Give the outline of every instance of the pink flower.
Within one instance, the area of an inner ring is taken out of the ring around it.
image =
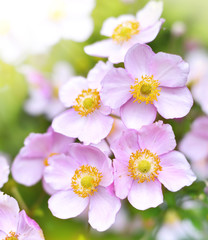
[[[8,177],[10,172],[9,168],[9,164],[5,156],[1,155],[0,156],[0,167],[1,165],[0,170],[0,188],[3,187],[4,184],[8,181]]]
[[[17,201],[13,198],[0,192],[0,239],[5,240],[29,240],[27,239],[34,240],[44,240],[43,232],[37,223],[26,215],[25,211],[23,209],[20,213],[19,207]]]
[[[54,131],[58,132],[67,136],[77,138],[87,144],[93,143],[96,144],[106,137],[112,128],[113,120],[110,116],[106,116],[110,114],[111,110],[110,108],[103,105],[100,99],[99,88],[100,90],[100,82],[105,74],[112,68],[112,65],[108,63],[105,64],[100,62],[89,72],[87,79],[80,77],[76,77],[72,78],[61,88],[60,93],[60,99],[66,107],[70,108],[58,116],[53,120],[52,125]]]
[[[208,174],[208,118],[207,116],[203,116],[196,119],[193,123],[190,132],[188,132],[182,140],[179,146],[180,151],[181,151],[191,160],[193,168],[199,177],[203,178],[207,178]]]
[[[114,68],[108,72],[101,83],[103,87],[101,91],[101,99],[106,106],[110,106],[112,109],[116,109],[120,107],[121,118],[128,129],[129,128],[134,128],[138,130],[141,126],[150,124],[155,120],[157,111],[159,112],[161,116],[167,119],[172,118],[180,118],[188,114],[193,103],[191,94],[187,87],[185,86],[189,69],[188,64],[183,61],[182,58],[176,55],[168,54],[161,52],[155,54],[149,46],[140,44],[136,44],[126,54],[124,62],[126,68]]]
[[[152,207],[156,207],[163,202],[163,196],[161,186],[162,183],[168,190],[175,192],[183,187],[191,185],[196,178],[190,168],[190,166],[183,154],[177,151],[173,151],[176,145],[174,134],[170,125],[161,123],[163,122],[160,121],[150,125],[142,127],[139,131],[133,130],[128,130],[123,133],[122,137],[115,142],[111,147],[114,153],[116,159],[114,161],[114,180],[116,196],[122,199],[128,197],[129,202],[136,208],[140,210],[144,210]]]
[[[147,43],[153,41],[156,37],[165,19],[159,19],[161,15],[163,8],[163,3],[160,1],[150,1],[143,9],[137,12],[136,17],[132,15],[122,15],[117,18],[111,17],[105,21],[101,30],[101,34],[105,36],[110,37],[110,39],[104,40],[85,47],[84,49],[86,53],[93,56],[104,57],[108,57],[109,61],[113,63],[118,63],[124,61],[124,57],[126,53],[130,47],[137,43]]]
[[[54,216],[63,219],[75,217],[81,214],[89,205],[89,223],[91,226],[99,231],[103,231],[109,228],[114,223],[116,215],[120,208],[120,201],[112,192],[110,186],[113,181],[113,169],[111,160],[97,148],[74,143],[70,145],[68,155],[52,156],[49,160],[49,165],[45,170],[45,175],[44,173],[45,180],[52,188],[58,190],[49,200],[49,208]]]
[[[48,164],[48,158],[53,155],[57,155],[58,154],[67,152],[69,144],[73,142],[73,139],[54,132],[50,127],[47,133],[42,134],[32,133],[25,139],[24,146],[16,157],[13,163],[12,168],[12,174],[15,181],[24,185],[29,186],[36,184],[42,178],[44,169]]]

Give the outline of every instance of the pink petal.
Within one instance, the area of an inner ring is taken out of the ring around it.
[[[63,154],[58,154],[60,155],[55,155],[49,158],[48,160],[49,166],[45,167],[44,175],[44,179],[45,181],[52,189],[57,190],[66,190],[72,187],[70,185],[70,180],[73,176],[76,169],[77,167],[78,169],[78,164],[71,158]]]
[[[194,121],[191,127],[193,133],[201,137],[206,138],[208,139],[208,116],[201,116],[194,120]]]
[[[19,207],[17,202],[14,198],[7,195],[2,192],[0,192],[0,229],[6,233],[7,234],[11,231],[16,232],[17,228],[18,221]]]
[[[115,221],[116,214],[117,214],[121,206],[120,200],[116,197],[115,196],[110,194],[105,188],[101,187],[99,187],[98,192],[96,192],[91,198],[90,196],[89,215],[89,224],[95,229],[99,231],[104,231],[108,229]]]
[[[125,57],[124,61],[125,67],[129,74],[130,74],[134,77],[132,78],[141,78],[141,76],[147,74],[147,75],[151,75],[151,73],[150,68],[152,59],[155,54],[149,46],[142,44],[135,44],[134,46],[129,49]]]
[[[54,130],[55,131],[69,137],[73,137],[76,138],[80,135],[83,130],[83,129],[85,122],[85,117],[81,117],[74,109],[70,109],[55,117],[52,123],[52,126]]]
[[[146,28],[154,24],[160,17],[162,13],[163,9],[163,2],[161,1],[151,1],[147,3],[144,8],[137,12],[137,13],[136,17],[140,24],[142,29]]]
[[[173,192],[180,190],[182,187],[191,185],[196,179],[195,175],[194,174],[190,168],[190,166],[183,154],[177,151],[173,151],[171,152],[160,156],[162,171],[159,172],[158,180],[169,190]]]
[[[189,71],[189,66],[181,57],[176,55],[159,52],[153,57],[152,68],[152,73],[155,79],[159,80],[160,86],[169,87],[184,87],[187,81],[187,79]]]
[[[66,107],[70,107],[74,105],[75,101],[79,94],[81,94],[82,90],[87,89],[88,89],[87,81],[85,78],[81,77],[72,77],[71,79],[62,86],[59,93],[60,99],[62,102]]]
[[[48,206],[53,215],[58,218],[65,219],[66,219],[78,216],[80,214],[84,211],[87,206],[89,202],[89,198],[88,197],[84,198],[80,197],[71,190],[67,190],[69,191],[60,191],[56,193],[50,198],[48,202]]]
[[[145,210],[149,208],[156,207],[162,203],[163,201],[163,196],[162,191],[161,184],[158,180],[147,182],[139,183],[135,180],[133,183],[128,196],[128,199],[132,206],[139,210]]]
[[[143,126],[146,125],[153,123],[156,117],[157,113],[157,111],[154,105],[152,104],[147,104],[143,102],[144,103],[133,102],[134,100],[132,97],[130,100],[121,107],[121,118],[126,127],[138,130]]]
[[[190,132],[188,133],[187,133],[180,143],[179,148],[190,160],[197,162],[201,160],[206,158],[208,155],[208,139],[202,137],[195,134],[191,132]]]
[[[135,83],[134,82],[134,81],[128,73],[122,68],[114,68],[108,72],[101,83],[102,87],[100,94],[102,101],[105,105],[109,106],[114,109],[118,108],[124,104],[132,96],[130,92],[130,86]]]
[[[21,158],[23,157],[19,154],[15,159],[14,161],[11,169],[13,178],[19,183],[20,183],[26,186],[31,186],[35,184],[39,181],[41,180],[43,173],[44,166],[43,161],[45,159],[39,158]]]
[[[163,124],[162,120],[155,123],[147,126],[142,127],[139,132],[139,141],[141,149],[145,150],[145,148],[158,155],[160,155],[168,152],[174,149],[176,146],[175,136],[171,126],[168,124]]]
[[[0,237],[1,239],[5,239],[7,235],[6,233],[0,230]]]
[[[154,104],[156,107],[158,111],[161,116],[167,119],[176,118],[180,118],[186,116],[189,112],[193,104],[193,101],[192,96],[190,92],[187,87],[175,88],[169,88],[161,87],[160,97],[159,95],[158,100],[159,101],[155,101]]]
[[[112,163],[110,159],[102,152],[97,148],[92,146],[87,146],[79,144],[71,144],[69,148],[69,154],[72,159],[73,157],[73,161],[78,163],[80,167],[82,165],[87,165],[92,166],[97,168],[102,175],[102,179],[100,183],[101,186],[109,186],[113,181],[113,172]]]
[[[109,116],[104,115],[98,111],[96,111],[84,118],[84,124],[82,130],[79,135],[78,137],[81,142],[82,140],[85,144],[89,144],[92,143],[96,144],[98,143],[108,135],[111,130],[113,123],[113,118]]]
[[[42,231],[38,224],[33,220],[27,216],[24,210],[22,210],[19,214],[19,220],[18,224],[17,233],[18,234],[22,237],[20,238],[24,237],[24,240],[43,240],[45,239]]]
[[[158,34],[160,30],[163,23],[164,23],[164,19],[160,19],[160,20],[155,23],[155,24],[150,27],[140,30],[138,34],[132,37],[131,41],[135,43],[135,44],[138,43],[142,44],[150,42],[154,40]]]
[[[116,196],[120,198],[121,199],[123,199],[127,197],[133,181],[133,178],[130,177],[129,174],[128,168],[129,162],[125,160],[119,159],[114,159],[113,166],[114,164],[114,183]]]
[[[1,165],[0,170],[0,188],[8,181],[8,177],[10,172],[9,165],[8,161],[7,161],[6,157],[0,155],[0,167]]]
[[[130,156],[132,152],[135,152],[140,149],[139,143],[138,140],[138,135],[137,131],[127,129],[129,130],[124,131],[119,139],[118,139],[113,143],[112,143],[110,147],[114,154],[116,158],[121,159],[127,159],[128,162]]]

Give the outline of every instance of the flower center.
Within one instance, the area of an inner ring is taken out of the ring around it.
[[[18,235],[14,232],[11,231],[6,237],[5,240],[18,240]]]
[[[82,165],[80,168],[75,170],[75,173],[73,177],[72,178],[71,186],[74,192],[78,195],[83,198],[90,196],[88,195],[93,195],[97,190],[97,186],[98,186],[102,178],[102,174],[100,173],[96,167],[94,167],[87,165]]]
[[[135,81],[134,85],[131,85],[131,89],[130,91],[135,99],[134,102],[138,101],[137,102],[139,103],[144,102],[147,104],[151,103],[152,105],[154,101],[157,101],[157,96],[161,95],[160,94],[161,89],[158,88],[160,84],[158,80],[154,80],[153,77],[153,75],[149,76],[147,75],[143,76],[142,74],[141,79],[143,79],[139,81],[137,77],[135,80]]]
[[[53,156],[56,155],[58,155],[58,153],[52,153],[48,155],[49,156],[45,158],[43,163],[44,163],[45,166],[49,166],[48,159]]]
[[[3,36],[7,35],[9,33],[10,29],[10,23],[9,22],[5,20],[1,20],[0,23],[0,35]]]
[[[152,180],[154,181],[156,177],[157,177],[159,173],[158,172],[162,170],[162,168],[159,163],[160,163],[160,160],[156,153],[155,155],[147,149],[142,150],[137,150],[136,153],[132,153],[130,156],[128,169],[130,173],[130,175],[133,179],[138,180],[138,183],[141,183],[145,181],[149,181],[148,182]]]
[[[50,7],[49,12],[49,18],[54,21],[59,21],[63,19],[66,15],[66,7],[63,1],[59,0],[53,0],[53,1]]]
[[[100,97],[99,92],[95,89],[90,89],[86,90],[83,90],[81,94],[77,97],[75,101],[76,101],[76,105],[73,106],[74,109],[82,116],[86,116],[91,113],[95,111],[95,110],[100,108]]]
[[[132,21],[127,21],[120,24],[115,28],[113,33],[112,35],[112,39],[118,43],[122,43],[129,40],[134,35],[138,34],[139,32],[139,22],[138,22],[134,20],[130,20]]]

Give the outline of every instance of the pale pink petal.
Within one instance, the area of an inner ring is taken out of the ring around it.
[[[132,206],[139,210],[145,210],[149,208],[156,207],[162,203],[163,201],[163,196],[162,192],[161,183],[157,180],[148,182],[146,181],[142,183],[138,183],[135,179],[128,195],[128,199]]]
[[[108,72],[101,83],[102,87],[100,94],[102,101],[105,105],[112,107],[110,108],[116,109],[123,105],[126,102],[131,98],[130,87],[134,82],[134,81],[128,73],[122,68],[114,68]]]
[[[140,30],[138,34],[132,37],[131,41],[135,43],[136,45],[136,43],[140,43],[142,44],[150,42],[154,40],[158,34],[160,30],[163,23],[164,23],[164,19],[160,19],[160,20],[155,23],[155,24],[150,27]]]
[[[24,210],[22,210],[19,214],[19,220],[17,230],[17,232],[15,233],[19,234],[21,239],[28,240],[43,240],[45,239],[42,231],[38,224],[32,219],[27,216]]]
[[[161,1],[151,1],[147,3],[144,8],[137,12],[136,17],[140,24],[142,29],[146,28],[152,25],[157,21],[158,21],[162,13],[163,9],[163,2]]]
[[[101,86],[101,82],[104,77],[108,72],[109,71],[113,68],[113,64],[112,63],[108,61],[108,62],[99,61],[95,66],[95,67],[90,70],[87,77],[88,83],[90,88],[96,89],[100,90]]]
[[[62,86],[59,92],[59,95],[60,99],[62,102],[66,107],[70,107],[74,105],[75,101],[79,94],[81,94],[82,90],[87,89],[88,89],[87,81],[85,78],[81,77],[72,77],[71,79]]]
[[[142,44],[135,44],[134,46],[129,49],[125,57],[124,62],[126,70],[135,78],[136,78],[140,79],[142,75],[151,75],[151,65],[152,59],[155,54],[149,46]]]
[[[118,139],[113,143],[112,143],[110,147],[114,154],[116,158],[121,159],[127,159],[128,162],[130,156],[132,152],[135,152],[140,149],[139,143],[138,140],[138,135],[137,131],[127,129],[129,130],[124,131],[119,139]]]
[[[92,146],[87,146],[79,144],[71,144],[69,148],[69,154],[73,161],[77,163],[79,166],[83,165],[87,165],[92,166],[97,168],[102,175],[102,179],[100,183],[101,186],[109,186],[113,181],[113,174],[112,161],[102,152],[97,148]]]
[[[116,214],[117,214],[121,206],[120,200],[115,196],[111,194],[110,194],[108,190],[102,187],[99,187],[98,191],[92,196],[90,197],[89,214],[89,224],[95,229],[99,231],[104,231],[108,229],[115,221]]]
[[[191,94],[187,87],[175,88],[169,88],[161,87],[160,97],[159,95],[158,100],[159,101],[154,101],[154,105],[155,105],[160,115],[166,119],[179,118],[186,116],[189,112],[193,104],[193,99]]]
[[[54,131],[69,137],[73,137],[76,138],[80,135],[83,130],[83,129],[85,122],[85,117],[83,117],[77,113],[74,109],[70,109],[55,117],[52,123],[52,127],[54,130]]]
[[[160,86],[171,87],[184,87],[187,81],[188,74],[189,72],[189,68],[188,63],[185,62],[181,57],[176,55],[159,52],[153,57],[152,68],[152,73],[154,77],[154,79],[158,80],[160,84]]]
[[[6,233],[0,230],[0,237],[1,239],[5,239],[7,235]]]
[[[142,103],[134,102],[133,103],[134,99],[132,97],[130,100],[121,107],[121,118],[126,127],[129,128],[139,130],[142,126],[147,125],[153,123],[156,117],[157,113],[157,111],[154,105],[152,104],[147,104],[143,102]]]
[[[160,155],[168,152],[173,150],[176,146],[175,136],[171,126],[168,124],[163,124],[162,120],[155,123],[147,126],[142,127],[139,131],[139,141],[141,149],[145,150],[145,148],[158,155]]]
[[[44,172],[44,179],[45,181],[52,189],[57,190],[66,190],[71,188],[70,181],[70,180],[73,176],[75,171],[78,167],[78,164],[71,158],[63,154],[58,154],[60,155],[55,155],[49,158],[48,161],[49,166],[46,166]]]
[[[132,184],[133,180],[134,179],[129,176],[128,166],[129,164],[128,160],[118,159],[114,159],[113,163],[114,169],[114,179],[115,193],[118,198],[123,199],[127,197]]]
[[[117,18],[113,17],[111,17],[109,18],[104,21],[103,24],[101,31],[101,34],[105,36],[110,37],[113,35],[114,30],[118,25],[130,20],[135,20],[135,17],[132,15],[122,15]]]
[[[208,116],[201,116],[194,120],[194,121],[191,127],[191,131],[195,134],[201,137],[206,138],[208,139]]]
[[[183,154],[177,151],[173,151],[171,152],[160,156],[160,160],[161,160],[160,164],[163,170],[159,172],[158,179],[167,189],[173,192],[180,190],[182,187],[186,186],[190,186],[196,179],[195,175],[194,174],[190,168],[190,166]]]
[[[78,137],[81,142],[82,140],[85,144],[96,143],[94,144],[98,143],[108,135],[112,127],[113,123],[113,118],[109,116],[104,115],[98,111],[96,111],[91,114],[87,115],[89,116],[84,117],[84,124],[82,130],[79,135]]]
[[[89,202],[89,198],[88,197],[84,198],[80,197],[71,190],[67,190],[69,191],[61,191],[56,193],[52,196],[51,197],[48,202],[48,206],[53,215],[58,218],[65,219],[66,219],[78,216],[80,214],[84,211],[87,206]]]
[[[10,173],[9,164],[6,158],[5,157],[0,155],[0,167],[1,165],[0,170],[0,188],[8,181],[9,171]]]
[[[52,195],[56,193],[57,191],[50,186],[50,185],[45,182],[44,177],[44,175],[42,181],[42,186],[44,190],[48,195]]]
[[[112,54],[119,51],[120,47],[121,46],[115,43],[114,43],[112,39],[109,39],[105,40],[99,41],[93,44],[89,45],[84,48],[85,53],[92,56],[103,57],[108,57]]]
[[[17,202],[14,198],[7,195],[2,192],[0,192],[0,229],[6,233],[7,234],[11,231],[16,232],[17,228],[18,221],[19,207]]]
[[[43,171],[44,167],[43,160],[45,159],[39,158],[22,158],[21,155],[18,155],[15,159],[12,166],[11,170],[14,180],[26,186],[31,186],[35,184],[39,181],[40,181],[43,175]]]
[[[187,133],[180,143],[179,148],[191,161],[197,162],[206,158],[207,156],[208,158],[208,139],[202,137],[195,134],[191,132],[190,132],[188,133]]]

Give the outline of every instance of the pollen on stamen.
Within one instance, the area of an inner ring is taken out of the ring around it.
[[[12,232],[9,232],[9,233],[4,240],[18,240],[19,235],[14,232],[10,231]]]
[[[159,87],[160,84],[158,80],[153,79],[153,75],[149,76],[147,75],[143,76],[142,74],[141,79],[142,80],[138,80],[138,78],[135,79],[135,81],[134,85],[131,85],[131,89],[130,91],[133,96],[135,102],[137,101],[138,103],[145,102],[147,103],[145,104],[153,104],[154,101],[157,101],[157,98],[160,94],[161,89]]]
[[[58,153],[52,153],[50,154],[45,158],[43,163],[44,163],[45,166],[49,166],[48,159],[53,156],[56,155],[58,155]]]
[[[130,174],[129,175],[134,179],[138,181],[138,183],[142,183],[146,181],[148,182],[152,180],[153,182],[158,175],[162,168],[160,165],[160,160],[157,154],[152,153],[152,152],[147,149],[142,150],[138,150],[130,155],[129,164],[128,169]]]
[[[73,177],[72,178],[71,186],[74,192],[81,197],[84,198],[88,197],[89,195],[93,195],[97,190],[97,186],[98,186],[102,178],[102,173],[100,173],[96,167],[94,167],[87,165],[82,165],[80,168],[75,170],[75,173]]]
[[[100,108],[100,97],[99,92],[95,89],[89,89],[87,90],[83,90],[81,94],[75,99],[76,103],[73,107],[82,117],[94,112],[95,110]]]
[[[112,35],[112,39],[118,43],[122,43],[131,39],[133,35],[135,35],[139,33],[139,22],[135,20],[130,20],[132,21],[126,21],[118,25],[114,30],[114,31]]]

